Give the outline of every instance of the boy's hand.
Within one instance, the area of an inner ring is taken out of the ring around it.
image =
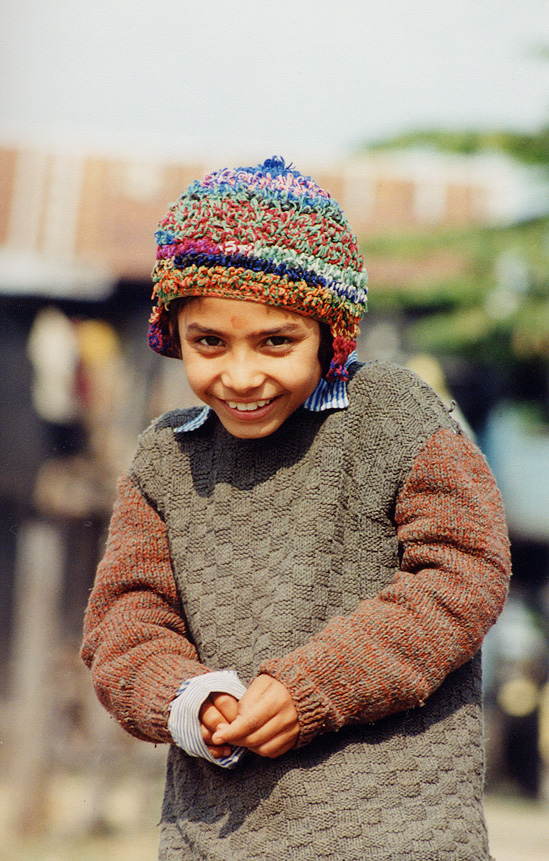
[[[221,747],[228,743],[245,747],[262,756],[274,758],[286,752],[294,746],[299,734],[299,725],[296,710],[291,697],[284,685],[268,675],[260,675],[252,683],[237,705],[237,715],[231,722],[219,723],[212,737],[213,742]]]
[[[234,720],[237,715],[238,700],[231,695],[224,693],[212,692],[201,706],[199,713],[202,737],[209,751],[214,758],[222,758],[230,755],[233,747],[227,743],[216,744],[212,743],[212,737],[220,724],[226,725]]]

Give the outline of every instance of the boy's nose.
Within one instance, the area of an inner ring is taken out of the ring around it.
[[[235,392],[242,393],[259,387],[264,382],[264,375],[249,356],[244,356],[230,360],[223,371],[222,376],[223,385]]]

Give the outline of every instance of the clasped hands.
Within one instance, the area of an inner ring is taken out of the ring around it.
[[[286,752],[295,745],[299,732],[299,725],[296,710],[290,695],[285,686],[272,677],[262,674],[255,679],[239,701],[229,694],[213,692],[204,702],[199,713],[202,736],[211,754],[216,758],[229,756],[233,746],[242,746],[264,757],[274,758]]]

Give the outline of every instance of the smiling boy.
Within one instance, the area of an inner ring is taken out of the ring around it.
[[[483,861],[490,857],[482,806],[483,767],[479,647],[505,601],[510,570],[508,541],[500,496],[483,456],[462,433],[433,392],[414,375],[382,362],[359,365],[354,350],[359,321],[366,309],[365,273],[355,238],[338,204],[311,180],[276,158],[254,168],[223,169],[191,185],[160,224],[149,342],[158,353],[182,359],[190,385],[206,406],[160,416],[142,435],[129,473],[121,478],[107,547],[87,609],[83,653],[101,701],[129,732],[142,739],[170,744],[159,856],[164,861],[179,859],[338,861]]]
[[[275,307],[212,297],[203,297],[188,301],[179,313],[178,324],[182,356],[188,381],[194,393],[213,410],[228,432],[239,438],[257,438],[267,436],[277,430],[292,413],[307,400],[317,386],[321,376],[320,353],[320,327],[318,321]]]

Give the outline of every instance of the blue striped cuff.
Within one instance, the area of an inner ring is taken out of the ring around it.
[[[168,727],[175,743],[191,756],[201,757],[224,768],[232,768],[239,762],[246,750],[242,747],[234,747],[230,756],[219,759],[214,758],[209,751],[202,737],[199,719],[200,708],[211,692],[229,693],[239,700],[246,690],[234,670],[211,672],[183,682],[171,704]]]

